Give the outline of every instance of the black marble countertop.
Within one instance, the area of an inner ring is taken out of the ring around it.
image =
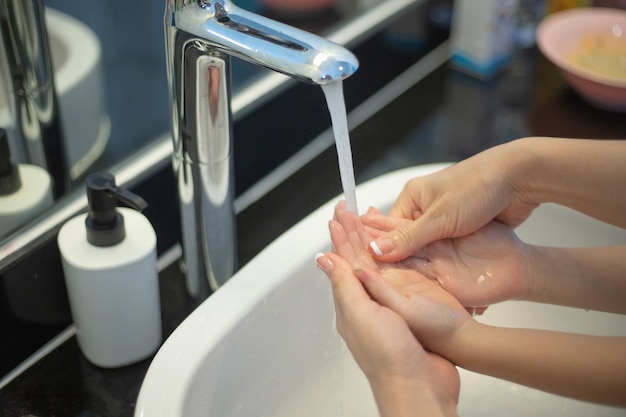
[[[101,417],[132,416],[139,389],[152,358],[147,359],[135,364],[115,369],[105,369],[93,365],[82,355],[75,336],[72,336],[0,391],[0,416],[5,417]],[[184,288],[182,276],[176,263],[160,273],[159,281],[161,294],[162,320],[164,339],[198,305],[198,301],[189,297]]]
[[[480,81],[451,69],[445,63],[351,133],[356,177],[358,183],[392,170],[424,163],[460,160],[491,146],[523,136],[555,136],[606,139],[626,139],[626,115],[608,112],[590,106],[564,84],[557,70],[534,50],[527,50],[517,55],[508,71],[490,81]],[[11,382],[0,391],[0,415],[7,417],[73,416],[80,417],[129,416],[133,414],[135,401],[151,359],[124,368],[108,370],[91,365],[82,355],[74,337],[70,338]],[[263,198],[238,215],[238,229],[240,257],[243,264],[271,241],[315,208],[341,192],[335,151],[331,148],[313,160]],[[187,297],[178,267],[175,262],[160,274],[164,334],[168,335],[199,302]]]

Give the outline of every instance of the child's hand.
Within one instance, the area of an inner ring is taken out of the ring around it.
[[[529,247],[518,239],[511,228],[496,221],[492,221],[480,229],[464,237],[440,240],[429,244],[414,255],[397,264],[416,270],[438,283],[453,295],[464,305],[470,307],[485,306],[506,300],[522,298],[529,290],[531,283]],[[372,209],[361,218],[369,233],[374,236],[400,227],[409,220],[387,217],[376,210]]]

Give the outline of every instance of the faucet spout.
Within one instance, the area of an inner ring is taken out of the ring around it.
[[[347,49],[318,36],[249,12],[236,6],[227,0],[198,0],[183,4],[171,15],[175,20],[176,27],[205,40],[224,52],[256,64],[266,67],[308,83],[323,84],[346,79],[358,69],[358,62],[355,56]]]
[[[353,74],[359,66],[355,56],[345,48],[320,37],[241,9],[228,0],[167,0],[165,22],[166,59],[172,111],[173,165],[178,181],[184,256],[188,292],[196,296],[200,290],[202,277],[207,279],[212,290],[216,290],[233,274],[236,267],[236,253],[233,162],[231,157],[232,135],[230,59],[234,56],[255,64],[290,76],[306,83],[321,85],[342,80]]]

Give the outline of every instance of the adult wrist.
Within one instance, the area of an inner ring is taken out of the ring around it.
[[[537,205],[543,203],[540,189],[539,191],[538,186],[541,182],[537,180],[545,177],[541,152],[537,150],[541,148],[543,139],[534,137],[527,137],[514,140],[504,145],[506,152],[505,157],[499,162],[503,165],[501,170],[504,174],[504,179],[507,183],[514,199],[531,205]]]

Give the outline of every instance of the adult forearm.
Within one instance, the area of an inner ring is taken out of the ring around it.
[[[626,256],[626,246],[587,248],[562,248],[531,246],[529,251],[533,260],[531,270],[529,291],[524,298],[531,301],[626,314]]]
[[[472,329],[459,336],[458,342],[452,350],[447,352],[446,357],[460,366],[469,370],[503,379],[545,391],[586,401],[621,406],[626,406],[626,398],[623,391],[626,384],[626,338],[591,336],[536,330],[501,328],[477,324]]]
[[[527,199],[537,203],[551,202],[564,205],[603,221],[626,228],[626,193],[622,192],[626,183],[626,140],[595,140],[552,138],[525,138],[510,143],[512,154],[516,155],[516,161],[509,176],[512,183]]]

